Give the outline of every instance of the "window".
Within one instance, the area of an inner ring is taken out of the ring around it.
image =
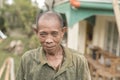
[[[114,54],[117,56],[120,56],[120,43],[118,31],[117,26],[115,22],[109,21],[107,27],[106,33],[106,37],[105,40],[106,38],[105,45],[105,49]]]

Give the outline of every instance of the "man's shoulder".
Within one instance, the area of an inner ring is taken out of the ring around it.
[[[80,60],[84,61],[86,59],[84,55],[84,54],[81,53],[76,50],[69,48],[68,47],[69,52],[72,56],[73,59],[76,59],[82,61]]]
[[[82,56],[84,55],[76,50],[69,48],[68,47],[69,52],[74,56]]]
[[[22,58],[29,58],[34,57],[38,54],[36,53],[39,53],[39,49],[42,47],[38,47],[40,48],[32,49],[27,51],[23,54]]]

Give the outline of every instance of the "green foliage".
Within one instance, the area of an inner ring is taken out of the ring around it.
[[[16,34],[15,30],[12,29],[20,30],[21,33],[25,33],[24,32],[28,34],[30,34],[34,31],[30,31],[32,30],[31,28],[32,24],[36,23],[35,22],[37,11],[39,10],[37,6],[38,5],[32,5],[31,0],[14,0],[14,4],[10,5],[6,4],[5,3],[2,9],[0,9],[0,17],[1,15],[4,20],[4,27],[8,28],[7,29],[7,30],[12,31],[15,33],[13,34]],[[14,55],[12,50],[11,52],[6,50],[6,48],[10,43],[13,40],[21,40],[23,42],[24,46],[24,48],[23,53],[30,49],[31,48],[35,48],[39,46],[40,45],[38,40],[36,36],[34,35],[30,37],[24,37],[24,38],[19,36],[17,37],[8,37],[7,39],[0,43],[0,68],[2,65],[4,60],[8,57],[9,57],[9,56],[14,58],[15,64],[15,72],[16,74],[19,64],[20,60],[20,56]],[[0,79],[3,80],[4,80],[4,78]],[[0,23],[3,24],[3,22]],[[6,0],[2,0],[4,1]],[[0,27],[1,29],[1,25]],[[17,28],[19,29],[16,29]],[[18,31],[19,32],[18,30],[17,33]]]
[[[32,35],[29,42],[29,48],[34,49],[32,48],[36,48],[40,46],[40,42],[36,35]]]
[[[1,15],[0,18],[0,27],[1,25],[4,26],[4,19]]]
[[[6,59],[9,57],[12,57],[14,60],[15,74],[16,74],[20,64],[20,60],[21,56],[27,51],[31,49],[30,48],[34,49],[32,48],[37,48],[40,44],[39,45],[39,41],[35,35],[33,35],[30,39],[26,37],[22,38],[18,37],[20,38],[12,37],[10,37],[6,39],[0,43],[0,69],[2,67],[3,63],[5,60]],[[13,51],[7,51],[5,48],[9,45],[12,40],[21,40],[23,42],[24,46],[23,54],[21,55],[19,55],[19,56],[14,54]],[[5,76],[5,71],[4,74],[3,74],[1,79],[0,80],[4,80]],[[6,72],[6,69],[5,70]]]
[[[2,16],[4,16],[5,20],[5,24],[7,27],[7,28],[11,29],[18,28],[18,27],[23,29],[24,32],[28,34],[32,33],[31,32],[31,28],[33,23],[34,25],[36,18],[37,11],[40,9],[37,7],[37,3],[36,5],[33,5],[31,2],[31,0],[14,0],[14,3],[12,5],[4,4],[4,9],[3,7],[4,12],[3,12]]]
[[[12,40],[18,40],[15,38],[10,38],[12,37],[6,39],[0,43],[0,69],[2,67],[3,63],[5,60],[6,59],[9,57],[12,57],[14,59],[15,73],[17,73],[18,67],[20,63],[20,60],[21,56],[14,55],[13,53],[3,49],[8,46]],[[5,71],[4,74],[3,74],[1,79],[0,80],[4,80],[5,76]],[[5,70],[6,72],[6,69]]]
[[[0,18],[0,31],[1,29],[4,33],[6,30],[4,26],[4,19],[1,15]]]

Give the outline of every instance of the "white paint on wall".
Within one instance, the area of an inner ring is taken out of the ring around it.
[[[85,53],[85,49],[86,45],[85,46],[86,42],[86,27],[87,29],[86,21],[81,21],[80,23],[76,23],[72,28],[68,28],[68,47],[78,51],[83,54]]]
[[[96,24],[94,28],[93,37],[93,45],[95,46],[99,45],[100,37],[101,33],[100,35],[101,25],[102,27],[101,23],[102,24],[100,17],[97,16],[96,19]]]
[[[79,36],[78,45],[78,51],[83,54],[85,53],[86,43],[86,35],[87,31],[86,33],[87,28],[87,24],[86,21],[82,21],[78,24],[80,25],[79,28],[79,34],[78,38]]]
[[[94,28],[93,39],[93,45],[98,46],[102,48],[105,48],[104,44],[105,44],[106,33],[107,29],[106,31],[107,27],[106,29],[108,22],[109,21],[115,21],[114,17],[110,16],[97,16],[96,19],[96,24]]]
[[[78,50],[78,35],[79,27],[79,23],[76,23],[72,28],[68,28],[68,47],[74,49],[74,50]]]

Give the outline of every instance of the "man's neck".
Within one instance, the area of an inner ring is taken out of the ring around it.
[[[49,60],[58,59],[61,57],[63,57],[63,49],[61,48],[53,53],[46,53],[46,56]]]
[[[63,59],[63,53],[64,55],[62,48],[58,51],[58,52],[53,55],[52,55],[48,53],[46,53],[46,57],[48,61],[48,62],[55,70],[59,68],[57,67],[60,67],[62,63]]]
[[[54,57],[58,56],[63,55],[63,48],[61,46],[59,47],[53,52],[45,52],[47,57],[48,56],[51,57],[49,56]]]

